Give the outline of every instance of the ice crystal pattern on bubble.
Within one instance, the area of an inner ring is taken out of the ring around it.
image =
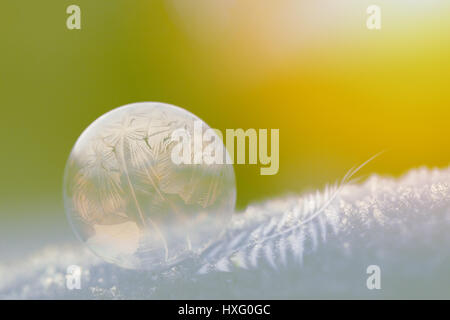
[[[192,133],[194,121],[199,119],[184,110],[162,104],[145,103],[132,105],[116,109],[94,122],[83,134],[73,149],[66,171],[66,201],[70,218],[76,232],[95,253],[110,261],[126,267],[151,269],[166,266],[176,262],[191,253],[200,252],[223,228],[233,210],[235,198],[234,172],[231,166],[218,164],[206,165],[175,165],[170,158],[175,142],[171,140],[171,133],[181,127]]]

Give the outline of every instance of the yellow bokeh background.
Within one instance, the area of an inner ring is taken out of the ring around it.
[[[62,172],[70,150],[82,130],[100,115],[120,105],[140,101],[162,101],[186,108],[216,128],[280,128],[280,172],[274,176],[259,176],[259,166],[236,166],[239,209],[259,199],[318,188],[343,176],[347,170],[383,150],[387,151],[364,169],[362,175],[373,173],[398,175],[415,166],[448,166],[450,155],[450,4],[445,0],[386,1],[328,0],[238,1],[212,0],[118,1],[96,0],[28,2],[7,0],[3,5],[0,27],[2,46],[0,54],[1,150],[0,166],[2,173],[0,192],[1,214],[9,217],[23,207],[45,201],[56,202],[62,216],[61,191]],[[82,10],[82,30],[66,30],[66,6],[76,3]],[[382,30],[367,30],[367,6],[377,3],[381,7]]]

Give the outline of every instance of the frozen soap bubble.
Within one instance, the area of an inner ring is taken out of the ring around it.
[[[76,234],[93,252],[107,261],[125,268],[159,270],[172,266],[188,256],[200,253],[224,231],[234,209],[236,194],[234,172],[231,164],[226,164],[229,158],[220,136],[196,116],[183,109],[163,103],[146,102],[127,105],[110,111],[93,122],[81,135],[73,148],[67,163],[64,180],[64,194],[67,216]],[[224,161],[197,162],[200,151],[200,161],[207,151],[215,150],[209,155],[222,157]],[[183,155],[184,162],[173,161],[176,154]],[[173,133],[185,132],[183,139]],[[219,148],[207,148],[213,144]]]

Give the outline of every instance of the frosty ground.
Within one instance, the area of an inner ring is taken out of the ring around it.
[[[27,256],[0,262],[0,299],[208,299],[221,298],[225,299],[282,298],[288,299],[339,298],[374,299],[389,298],[450,298],[450,169],[421,169],[416,169],[397,179],[374,175],[362,184],[347,184],[336,194],[336,188],[331,187],[319,193],[285,197],[250,206],[243,212],[235,214],[227,235],[201,256],[193,258],[169,270],[157,273],[122,269],[101,261],[80,244],[56,244],[44,247]],[[83,269],[80,290],[67,290],[66,285],[66,270],[69,265],[78,265]],[[381,270],[381,290],[369,290],[366,286],[368,265],[378,265]]]

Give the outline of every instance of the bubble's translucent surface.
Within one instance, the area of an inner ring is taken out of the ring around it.
[[[202,121],[192,114],[180,108],[166,104],[146,102],[127,105],[108,112],[92,123],[78,139],[67,162],[64,183],[64,193],[67,215],[76,234],[92,251],[109,262],[128,268],[157,270],[173,265],[191,254],[198,254],[222,233],[234,209],[236,194],[233,165],[221,164],[175,164],[171,158],[171,152],[177,142],[171,138],[173,131],[182,128],[192,136],[194,135],[194,122]],[[210,129],[203,121],[202,131]],[[200,141],[204,147],[209,142]],[[194,147],[190,156],[194,157]]]

